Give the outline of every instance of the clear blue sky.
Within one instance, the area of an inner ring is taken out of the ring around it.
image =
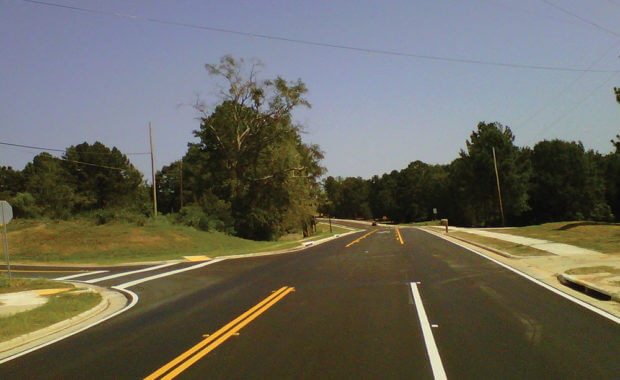
[[[0,0],[0,141],[61,149],[87,141],[99,141],[127,152],[148,152],[148,122],[153,121],[157,169],[181,157],[199,124],[190,104],[197,94],[215,106],[217,90],[203,66],[226,54],[264,61],[263,79],[279,75],[291,80],[301,78],[307,85],[312,109],[295,112],[295,120],[306,127],[305,141],[321,145],[329,175],[368,177],[406,167],[409,162],[447,163],[454,159],[479,121],[498,121],[512,128],[519,146],[530,146],[543,139],[581,140],[586,148],[606,153],[611,151],[610,139],[620,132],[620,105],[615,102],[611,87],[620,85],[620,74],[528,69],[441,61],[307,45],[190,28],[147,21],[153,19],[375,50],[514,64],[620,71],[620,0],[552,0],[304,1],[211,1],[167,0],[138,1],[50,0],[54,3],[137,17],[129,18],[39,5],[19,0]],[[22,169],[38,151],[0,146],[0,164]],[[130,156],[133,163],[150,178],[150,162],[148,156]]]

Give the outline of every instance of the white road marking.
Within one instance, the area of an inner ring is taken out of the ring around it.
[[[37,346],[31,348],[8,357],[0,360],[0,364],[4,363],[22,356],[65,339],[72,336],[84,331],[90,328],[106,321],[130,309],[137,304],[139,298],[137,294],[129,290],[124,290],[122,291],[129,293],[132,299],[130,303],[123,308],[112,314],[102,319],[96,321],[73,332]]]
[[[116,289],[124,290],[124,289],[149,281],[165,277],[184,272],[200,268],[226,260],[227,259],[221,258],[223,259],[215,259],[188,267],[170,271],[147,277],[128,282],[114,287]]]
[[[159,269],[178,264],[178,262],[171,263],[167,263],[155,266],[132,271],[119,273],[103,277],[92,279],[83,282],[90,283],[95,283],[107,280],[130,275]]]
[[[127,288],[141,283],[168,276],[187,271],[200,268],[209,265],[226,260],[225,257],[221,259],[215,259],[192,266],[171,271],[140,279],[132,281],[116,286],[112,286],[111,288],[127,293],[131,296],[131,300],[125,307],[110,315],[102,319],[92,323],[71,333],[53,340],[31,348],[1,360],[0,359],[0,364],[4,363],[60,341],[84,331],[112,318],[130,309],[137,304],[139,300],[139,296],[135,293]],[[147,270],[152,270],[157,269],[156,267],[151,267]],[[172,264],[166,264],[165,266],[174,265]],[[125,275],[129,273],[127,272],[121,275]],[[164,267],[160,265],[159,268]],[[139,273],[135,271],[132,273]]]
[[[422,301],[416,282],[411,282],[410,285],[413,296],[425,343],[427,352],[433,373],[435,379],[440,380],[447,379],[446,375],[432,332]]]
[[[614,315],[596,307],[569,294],[564,292],[533,277],[493,258],[459,243],[446,239],[444,240],[461,247],[480,256],[501,266],[521,276],[554,293],[567,299],[616,323],[620,325],[620,318]],[[422,229],[418,229],[434,236],[436,234]]]
[[[93,271],[66,276],[56,278],[53,280],[66,280],[73,279],[89,275],[99,274],[100,273],[105,273],[109,271],[107,270],[100,270],[98,271]]]

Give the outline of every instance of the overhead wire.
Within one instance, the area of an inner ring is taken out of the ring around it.
[[[18,147],[33,149],[38,150],[58,152],[66,152],[66,149],[61,149],[49,148],[33,146],[17,144],[4,142],[0,142],[0,145],[4,145]],[[110,155],[115,153],[109,152],[111,153],[103,152],[80,152],[95,155]],[[149,155],[151,152],[134,152],[130,153],[121,153],[127,155]]]
[[[595,22],[585,18],[577,14],[559,6],[547,0],[540,0],[540,1],[557,10],[561,12],[569,15],[580,20],[581,21],[609,34],[610,34],[616,37],[620,37],[620,33],[614,31],[602,26]]]
[[[552,122],[544,128],[536,135],[530,139],[530,143],[541,137],[543,132],[548,132],[554,128],[559,122],[583,104],[587,100],[599,90],[604,86],[608,84],[617,74],[613,73],[603,81],[589,92],[565,112],[561,114]]]
[[[36,0],[23,0],[21,1],[41,6],[56,7],[81,12],[138,20],[181,27],[243,36],[305,45],[310,46],[321,47],[375,54],[395,56],[445,62],[482,65],[512,68],[553,71],[577,72],[610,73],[620,72],[620,70],[596,69],[587,69],[571,67],[539,65],[469,59],[403,52],[394,50],[385,50],[333,43],[322,42],[249,32],[174,21],[156,18],[138,16],[117,12],[113,12]]]

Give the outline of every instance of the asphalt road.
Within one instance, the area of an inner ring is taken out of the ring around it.
[[[358,233],[292,254],[225,261],[136,285],[129,288],[140,297],[138,304],[126,312],[82,333],[0,365],[0,379],[44,379],[145,378],[203,341],[201,345],[162,375],[178,370],[178,378],[196,379],[311,378],[427,379],[444,371],[448,378],[563,378],[617,378],[620,371],[620,331],[619,325],[471,252],[417,229],[400,229],[402,245],[394,229],[370,227],[368,231]],[[111,286],[194,264],[177,265],[102,281],[100,285]],[[250,312],[242,322],[234,320],[267,298],[266,303]],[[426,334],[421,326],[420,308],[427,314]],[[412,287],[419,290],[419,304],[412,294]],[[84,281],[110,273],[79,277]],[[371,234],[354,244],[348,245],[374,229]],[[114,273],[136,268],[114,268]],[[428,352],[435,343],[436,357]],[[220,330],[232,322],[229,330]]]

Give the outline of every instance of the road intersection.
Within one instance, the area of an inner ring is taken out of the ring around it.
[[[419,229],[375,227],[367,226],[364,231],[300,251],[281,255],[217,261],[168,263],[134,268],[98,268],[86,274],[53,272],[54,278],[62,277],[132,293],[133,307],[85,331],[0,365],[0,378],[223,378],[443,378],[522,378],[526,377],[609,378],[620,372],[619,324],[543,287],[494,262]]]

